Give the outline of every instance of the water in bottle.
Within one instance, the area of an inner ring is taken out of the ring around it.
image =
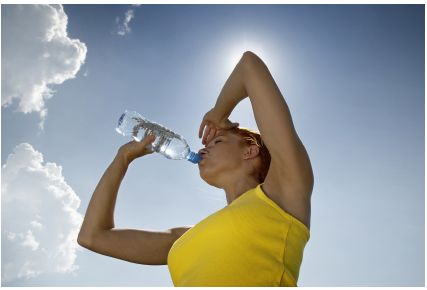
[[[138,113],[133,111],[128,111],[126,110],[119,119],[116,131],[125,136],[131,136],[134,140],[139,142],[151,133],[153,133],[156,137],[155,141],[149,145],[151,150],[159,153],[170,159],[186,159],[191,162],[197,164],[201,159],[200,155],[191,151],[189,146],[184,138],[180,135],[175,133],[171,130],[157,123],[147,120]]]

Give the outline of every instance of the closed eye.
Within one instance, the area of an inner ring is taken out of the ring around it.
[[[221,142],[223,140],[216,140],[214,143],[216,144],[217,143]]]

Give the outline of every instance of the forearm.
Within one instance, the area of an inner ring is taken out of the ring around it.
[[[244,73],[245,63],[245,55],[243,55],[224,85],[219,95],[216,103],[214,108],[219,114],[225,118],[228,118],[233,110],[239,102],[248,96],[245,86],[245,79]]]
[[[114,210],[118,192],[121,182],[128,168],[128,163],[123,156],[118,153],[103,175],[95,189],[86,212],[86,214],[80,231],[79,238],[83,236],[87,238],[98,231],[107,230],[114,228]]]

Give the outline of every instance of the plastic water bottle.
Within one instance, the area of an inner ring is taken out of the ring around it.
[[[118,121],[118,125],[116,129],[117,132],[125,136],[132,136],[134,140],[139,142],[151,133],[153,133],[156,137],[155,141],[151,144],[147,148],[155,152],[157,152],[169,159],[179,160],[184,158],[193,163],[197,164],[201,159],[200,155],[191,151],[189,146],[186,141],[182,136],[159,124],[148,120],[143,117],[138,113],[134,111],[128,111],[126,110],[120,117]]]

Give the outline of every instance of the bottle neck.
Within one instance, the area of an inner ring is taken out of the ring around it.
[[[186,159],[191,162],[195,164],[199,163],[199,162],[201,159],[200,155],[197,153],[190,151],[191,152],[187,155]]]

